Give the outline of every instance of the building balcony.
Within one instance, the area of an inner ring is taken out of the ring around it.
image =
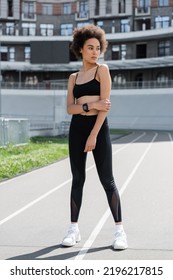
[[[151,8],[148,6],[149,7],[145,6],[147,7],[144,6],[142,7],[136,7],[135,10],[135,16],[142,16],[142,17],[151,15]]]
[[[49,32],[49,30],[43,32],[43,30],[34,29],[34,28],[30,30],[28,29],[22,29],[22,30],[15,26],[16,27],[6,28],[2,28],[1,26],[0,32],[1,42],[9,43],[12,42],[20,43],[24,42],[37,41],[42,41],[44,37],[44,41],[52,41],[56,40],[63,41],[70,41],[72,40],[72,36],[67,34],[68,35],[61,35],[62,30],[58,29]],[[110,26],[105,29],[107,40],[112,41],[119,42],[136,41],[146,39],[159,39],[171,37],[173,36],[173,22],[171,27],[155,29],[152,26],[151,29],[142,30],[138,31],[124,32],[117,32]],[[47,36],[45,35],[43,36],[42,34],[47,34]],[[81,20],[83,19],[85,18],[81,18]]]
[[[67,63],[49,64],[32,64],[29,62],[24,62],[26,61],[21,62],[5,61],[1,61],[1,70],[4,71],[13,71],[13,70],[21,72],[34,71],[42,72],[49,71],[73,72],[78,71],[82,65],[82,61],[78,61]],[[165,56],[163,57],[157,57],[141,59],[118,60],[111,60],[107,61],[103,60],[103,62],[107,64],[110,70],[120,70],[118,71],[137,69],[149,69],[153,68],[154,69],[168,67],[173,67],[173,56]]]
[[[143,40],[152,39],[159,39],[171,37],[173,36],[173,26],[170,26],[172,27],[164,28],[147,30],[117,33],[106,32],[106,37],[108,41],[117,42],[122,42],[120,43],[126,42]],[[34,41],[42,41],[44,37],[44,41],[69,41],[69,43],[72,39],[72,36],[56,36],[41,36],[36,35],[32,36],[32,35],[25,36],[17,35],[18,33],[16,30],[16,36],[10,35],[5,35],[4,32],[1,36],[1,43],[9,43],[11,42],[22,43]]]
[[[106,62],[108,65],[110,70],[122,70],[141,69],[147,69],[156,68],[173,67],[173,56],[166,56],[162,57],[154,57],[138,59],[119,60],[106,61]]]
[[[34,35],[35,36],[31,35],[25,36],[18,35],[18,32],[16,32],[16,36],[8,35],[0,35],[1,43],[9,43],[13,42],[20,43],[24,43],[28,42],[28,43],[32,41],[70,41],[72,40],[72,36],[44,36],[38,35],[40,36]]]
[[[77,21],[88,20],[89,18],[89,12],[87,11],[83,11],[81,12],[77,12],[75,15],[75,20]]]
[[[121,43],[126,42],[143,40],[152,39],[159,39],[171,37],[173,36],[173,26],[166,28],[154,29],[137,31],[118,33],[107,33],[106,36],[108,41],[121,42]]]
[[[37,16],[36,13],[32,12],[34,13],[28,12],[30,13],[22,13],[22,20],[24,21],[28,21],[26,22],[31,21],[36,21],[37,20]]]

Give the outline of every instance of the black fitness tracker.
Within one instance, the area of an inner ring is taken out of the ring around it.
[[[85,103],[82,105],[84,111],[87,112],[89,112],[88,105],[89,104]]]

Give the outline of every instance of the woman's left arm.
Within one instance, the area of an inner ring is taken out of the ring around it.
[[[98,114],[95,124],[87,140],[84,152],[90,151],[94,149],[96,145],[97,136],[110,108],[110,96],[112,81],[111,83],[111,78],[108,66],[104,64],[103,64],[99,66],[98,71],[97,73],[99,78],[100,84],[100,100],[108,100],[108,104],[104,111],[102,110],[99,111]]]

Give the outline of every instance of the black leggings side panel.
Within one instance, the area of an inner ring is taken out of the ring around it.
[[[97,143],[96,147],[93,151],[93,153],[97,169],[98,174],[103,187],[106,193],[109,205],[115,222],[120,222],[122,221],[121,208],[121,204],[118,190],[115,183],[113,175],[112,166],[112,146],[109,133],[109,128],[107,122],[108,121],[105,121],[98,135],[97,139]]]

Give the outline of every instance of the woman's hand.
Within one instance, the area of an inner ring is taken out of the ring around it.
[[[97,140],[95,135],[94,134],[90,134],[86,142],[86,143],[85,147],[84,152],[88,152],[93,150],[94,149],[95,149],[96,144],[96,140]]]
[[[102,99],[96,102],[95,103],[95,109],[97,109],[99,111],[103,111],[108,112],[110,109],[111,103],[109,99]]]

